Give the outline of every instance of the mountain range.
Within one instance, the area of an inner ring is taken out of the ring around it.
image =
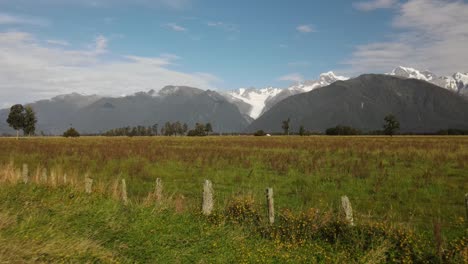
[[[277,133],[280,129],[279,120],[290,116],[296,125],[300,123],[308,129],[322,131],[331,126],[348,124],[364,130],[381,128],[381,113],[388,112],[399,113],[408,132],[430,132],[439,127],[446,129],[449,124],[456,128],[464,128],[467,110],[466,106],[468,95],[468,74],[456,73],[451,76],[440,77],[428,71],[421,71],[406,67],[398,67],[386,75],[365,75],[352,79],[329,72],[320,75],[318,79],[297,83],[285,89],[270,87],[260,89],[244,88],[228,92],[206,91],[192,87],[180,86],[167,86],[157,92],[153,90],[122,97],[103,97],[95,95],[88,96],[75,93],[55,97],[49,100],[43,100],[30,104],[35,110],[39,119],[37,131],[42,131],[48,134],[60,134],[72,125],[83,133],[98,133],[120,127],[141,125],[150,126],[156,123],[162,125],[166,122],[181,121],[192,127],[197,123],[212,123],[216,132],[232,132],[253,131],[258,128]],[[0,113],[0,133],[14,133],[5,122],[10,109],[2,109]],[[392,91],[406,96],[396,97],[390,101],[379,101],[381,94],[386,94],[392,98]],[[454,109],[449,111],[436,107],[452,101]],[[360,115],[354,116],[364,110],[378,119],[364,118]],[[405,125],[419,119],[423,120],[416,127]],[[408,86],[411,91],[409,95],[399,90]],[[419,105],[421,97],[428,101],[424,105]],[[433,114],[430,118],[423,114],[424,110]],[[438,94],[444,99],[434,98],[432,94]],[[437,126],[429,126],[427,122],[436,122]],[[333,94],[336,98],[327,97],[326,94]],[[454,122],[445,122],[444,119],[450,119]],[[413,116],[408,121],[405,116]],[[367,97],[367,101],[358,98]],[[343,108],[332,108],[339,105]],[[351,97],[357,101],[351,102]],[[453,111],[459,114],[453,116]],[[319,121],[325,118],[329,121]],[[375,94],[368,90],[375,90]]]
[[[250,88],[242,88],[232,91],[224,93],[223,94],[226,98],[238,106],[241,112],[245,115],[249,116],[253,119],[257,118],[267,111],[277,103],[290,96],[311,91],[311,90],[329,85],[339,80],[346,80],[350,78],[335,75],[333,72],[328,72],[320,75],[319,80],[311,80],[295,84],[285,89],[270,87],[260,89]]]
[[[318,80],[310,80],[295,84],[285,89],[270,87],[258,89],[252,88],[242,88],[225,93],[226,98],[236,104],[244,115],[250,116],[251,118],[256,119],[277,103],[290,96],[306,92],[332,84],[337,81],[343,81],[351,78],[336,75],[334,72],[328,72],[320,75]],[[399,76],[397,77],[416,79],[428,82],[468,97],[468,73],[456,73],[451,76],[445,76],[439,77],[435,74],[429,71],[420,71],[413,68],[399,66],[386,75]]]
[[[289,97],[275,105],[267,112],[257,119],[247,128],[247,132],[253,132],[261,129],[270,132],[282,132],[281,125],[283,120],[290,118],[291,131],[297,131],[302,124],[306,130],[322,132],[328,128],[338,125],[350,126],[365,131],[382,130],[384,116],[394,114],[400,122],[402,132],[409,133],[433,133],[439,130],[451,128],[468,129],[468,100],[448,90],[424,81],[387,75],[378,75],[368,74],[346,81],[338,81],[326,87],[316,89],[310,92]]]
[[[228,101],[218,93],[210,90],[206,91],[196,88],[181,86],[168,86],[158,91],[140,92],[130,96],[114,98],[110,97],[86,96],[75,94],[55,97],[50,100],[43,100],[30,104],[36,112],[38,117],[37,132],[42,131],[48,134],[60,134],[72,125],[83,133],[99,133],[115,128],[140,125],[147,126],[158,124],[162,127],[165,122],[172,122],[179,121],[192,127],[197,123],[211,123],[214,131],[223,132],[242,131],[249,124],[249,120],[242,115],[236,106]],[[0,111],[0,133],[11,133],[5,122],[9,112],[8,108]]]
[[[440,77],[433,73],[429,71],[420,71],[412,68],[399,66],[387,75],[397,76],[405,78],[409,78],[421,80],[431,83],[440,87],[448,89],[452,91],[461,95],[468,96],[468,73],[463,73],[459,72],[455,73],[451,76],[442,76]]]

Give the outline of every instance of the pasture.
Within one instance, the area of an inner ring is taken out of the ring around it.
[[[38,261],[67,260],[67,254],[55,248],[72,232],[83,253],[74,261],[127,262],[143,262],[161,260],[172,262],[216,262],[226,260],[237,262],[299,262],[324,263],[345,261],[359,263],[372,256],[385,262],[402,262],[468,260],[465,194],[468,190],[468,137],[322,137],[234,137],[143,137],[127,138],[85,137],[76,139],[54,138],[0,138],[0,244],[12,239],[11,247],[19,247],[32,236],[40,243],[46,243],[51,250]],[[320,229],[328,216],[328,223],[340,223],[342,195],[348,195],[354,210],[354,239],[341,238],[338,230],[333,243],[323,233],[333,236],[333,232]],[[208,217],[200,215],[204,179],[212,180],[214,192],[214,214]],[[273,187],[278,230],[266,224],[265,190]],[[414,235],[414,241],[408,243],[420,244],[420,249],[410,248],[411,254],[389,242],[399,232]],[[126,181],[129,205],[121,205],[116,189],[121,179]],[[17,183],[12,179],[19,175],[23,164],[29,164],[30,184]],[[163,199],[157,203],[151,200],[157,178],[162,179]],[[145,239],[151,230],[159,233],[167,251]],[[85,177],[93,178],[93,195],[83,194]],[[320,226],[313,230],[302,227],[299,231],[290,226],[297,221]],[[62,227],[49,238],[40,232],[51,232],[44,220]],[[14,258],[6,253],[16,249],[0,246],[0,256]],[[44,170],[49,176],[49,181],[40,183]],[[18,260],[29,260],[38,254],[31,253]],[[304,232],[321,233],[318,239]],[[205,239],[192,241],[199,234]],[[388,230],[396,230],[390,235],[383,235]],[[63,183],[65,173],[68,184]]]

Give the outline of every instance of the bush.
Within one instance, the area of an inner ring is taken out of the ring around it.
[[[446,130],[441,130],[436,133],[436,134],[441,135],[468,135],[468,130],[456,129],[450,129]]]
[[[341,126],[339,125],[335,127],[327,129],[326,132],[327,135],[359,135],[363,133],[359,130],[348,126]]]
[[[227,206],[225,213],[227,219],[233,222],[238,223],[249,223],[258,224],[260,221],[260,215],[255,205],[254,200],[252,196],[239,196],[232,199]]]
[[[64,131],[63,137],[69,138],[70,137],[80,137],[80,136],[79,132],[75,129],[73,128],[68,129],[65,133]]]
[[[266,134],[263,130],[259,130],[255,132],[254,135],[255,136],[265,136]]]

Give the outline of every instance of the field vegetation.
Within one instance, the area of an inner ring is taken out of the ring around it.
[[[466,263],[468,259],[467,210],[465,206],[465,194],[468,190],[468,137],[413,137],[407,136],[385,137],[294,137],[247,137],[139,137],[25,138],[20,140],[0,138],[0,262],[45,262],[58,261],[87,262],[122,262],[217,263],[222,262],[299,263]],[[215,209],[211,216],[201,216],[202,185],[205,179],[213,181]],[[272,225],[268,224],[265,203],[265,187],[273,187],[277,221]],[[355,226],[348,225],[342,214],[340,198],[346,194],[352,203]],[[120,199],[121,178],[126,181],[129,204],[125,206]],[[162,197],[155,199],[154,191],[156,178],[161,178],[163,186]],[[21,180],[21,167],[28,163],[30,181],[25,185]],[[93,194],[84,193],[85,176],[93,179]],[[44,182],[43,174],[49,175]]]

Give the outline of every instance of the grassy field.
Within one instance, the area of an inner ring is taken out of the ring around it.
[[[468,262],[466,211],[464,197],[468,189],[468,137],[220,137],[190,138],[182,137],[114,138],[91,137],[75,139],[54,138],[0,139],[0,262],[49,261],[94,262],[137,262],[208,263],[231,262],[315,263]],[[212,180],[215,193],[215,214],[209,217],[200,216],[202,185],[205,179]],[[265,187],[274,188],[278,222],[271,226],[266,223]],[[353,207],[356,226],[350,227],[342,221],[340,198],[343,194],[349,197]],[[124,207],[115,189],[119,179],[126,179],[130,204]],[[28,164],[32,181],[28,184],[15,183],[23,163]],[[154,189],[156,178],[161,178],[164,187],[162,201],[156,202],[150,194]],[[83,194],[85,174],[94,179],[94,194]],[[47,184],[40,181],[45,168],[49,176]],[[68,179],[67,184],[62,183],[64,173]]]

